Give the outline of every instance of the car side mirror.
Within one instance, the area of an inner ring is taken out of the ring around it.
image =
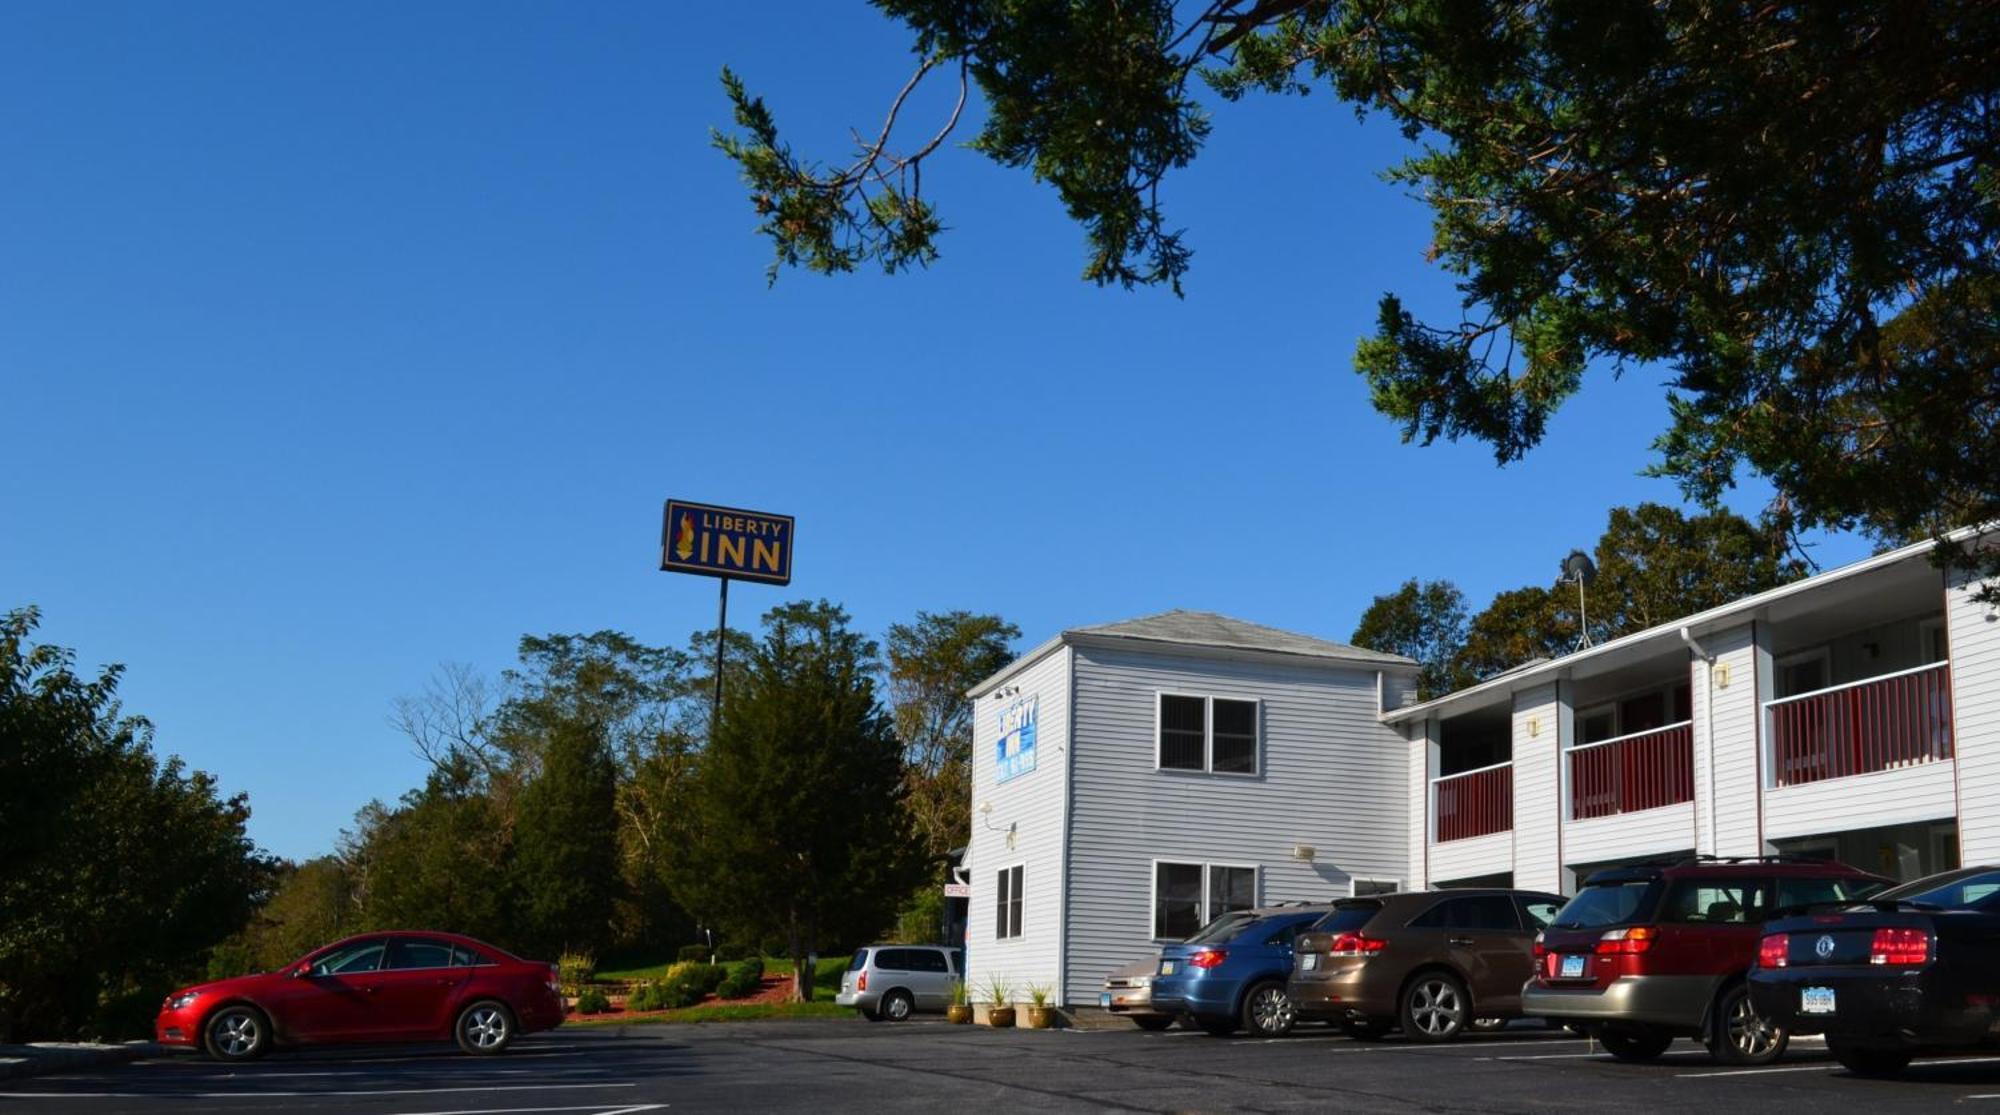
[[[304,978],[310,976],[313,970],[313,966],[309,963],[301,963],[291,971],[292,978]]]

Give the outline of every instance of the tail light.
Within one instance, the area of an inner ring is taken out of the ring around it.
[[[561,994],[560,966],[551,962],[545,984],[552,993]]]
[[[1358,932],[1348,932],[1340,935],[1334,940],[1329,950],[1329,955],[1345,957],[1367,956],[1382,952],[1386,947],[1388,942],[1384,939],[1372,938]]]
[[[1595,947],[1596,955],[1620,955],[1641,954],[1648,951],[1658,934],[1658,930],[1647,925],[1609,930],[1604,933]]]
[[[1871,945],[1870,963],[1875,965],[1908,966],[1925,964],[1929,958],[1930,934],[1921,928],[1876,928]]]
[[[856,991],[867,991],[867,973],[864,969],[856,978]]]
[[[1543,932],[1537,931],[1533,941],[1533,957],[1538,963],[1550,953],[1545,943]]]
[[[1188,962],[1192,967],[1205,970],[1219,966],[1226,957],[1226,951],[1218,949],[1200,949],[1189,956]]]
[[[1758,956],[1758,966],[1765,968],[1782,968],[1788,966],[1789,942],[1789,935],[1780,933],[1765,936],[1761,939]]]

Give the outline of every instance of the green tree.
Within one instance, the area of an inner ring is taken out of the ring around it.
[[[1222,98],[1329,88],[1355,110],[1394,121],[1418,151],[1387,174],[1432,207],[1431,259],[1457,279],[1462,304],[1431,325],[1390,294],[1354,357],[1379,409],[1415,440],[1474,437],[1511,462],[1542,441],[1550,416],[1582,386],[1586,371],[1642,363],[1670,367],[1671,426],[1659,437],[1657,470],[1712,507],[1744,467],[1772,479],[1787,527],[1858,527],[1895,541],[2000,517],[2000,7],[1981,0],[1819,0],[1748,7],[1599,0],[1517,5],[1391,0],[1133,0],[1113,5],[1044,0],[876,0],[912,31],[916,86],[937,76],[980,91],[986,108],[970,148],[1052,184],[1087,239],[1085,278],[1101,284],[1181,283],[1191,251],[1159,205],[1161,180],[1197,155],[1210,121],[1188,84],[1196,72]],[[893,271],[932,261],[943,221],[920,189],[922,169],[962,120],[957,108],[907,142],[897,138],[908,87],[855,157],[827,167],[793,153],[765,105],[725,71],[738,130],[716,141],[741,170],[779,265],[840,272],[872,260]]]
[[[1456,660],[1466,638],[1467,613],[1463,593],[1448,580],[1421,582],[1412,577],[1395,592],[1375,597],[1360,619],[1349,641],[1359,647],[1411,657],[1419,663],[1418,698],[1425,701],[1469,684],[1474,678],[1463,674]]]
[[[178,758],[155,759],[148,722],[122,714],[116,695],[122,668],[110,666],[93,679],[75,674],[72,651],[28,642],[40,616],[32,607],[0,618],[0,818],[0,1037],[0,1042],[99,1035],[141,1036],[162,994],[204,970],[205,955],[244,923],[265,894],[276,865],[254,848],[245,831],[250,809],[244,795],[222,798],[211,775],[186,769]]]
[[[966,841],[969,831],[970,771],[973,731],[973,705],[966,695],[973,685],[998,671],[1014,658],[1012,642],[1020,636],[1019,628],[997,616],[957,611],[936,614],[919,611],[912,624],[892,624],[887,633],[889,691],[896,733],[904,747],[906,798],[927,854],[936,862]]]
[[[458,756],[434,768],[421,788],[406,793],[394,809],[374,801],[357,814],[356,828],[343,836],[341,855],[352,866],[367,928],[425,928],[464,933],[516,948],[522,927],[510,904],[509,869],[512,850],[511,826],[468,757]]]
[[[362,913],[352,870],[339,856],[328,855],[280,867],[269,900],[253,915],[248,926],[212,955],[208,971],[212,978],[224,978],[253,972],[274,971],[317,947],[362,929]]]
[[[795,966],[794,996],[805,1001],[812,996],[811,956],[824,947],[848,945],[887,926],[923,869],[904,799],[900,746],[875,692],[876,646],[849,628],[848,614],[827,601],[784,604],[763,616],[764,636],[748,653],[742,677],[732,690],[696,776],[693,840],[672,871],[673,887],[683,903],[745,941],[781,937]]]
[[[620,885],[616,770],[600,730],[592,723],[563,722],[552,726],[541,759],[541,769],[521,793],[512,868],[524,945],[548,957],[574,950],[594,954],[608,944],[613,907]]]
[[[1789,555],[1783,532],[1769,524],[1759,525],[1726,511],[1691,516],[1665,505],[1647,503],[1613,510],[1592,552],[1597,574],[1584,596],[1592,641],[1599,642],[1626,635],[1778,586],[1805,575],[1805,564]],[[1574,584],[1553,577],[1548,584],[1500,592],[1489,606],[1470,621],[1451,668],[1463,685],[1538,658],[1554,658],[1576,649],[1582,623]]]

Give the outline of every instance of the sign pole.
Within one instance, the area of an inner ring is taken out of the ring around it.
[[[726,638],[726,621],[729,578],[720,577],[720,584],[714,691],[710,736],[711,743],[720,725],[720,712],[722,705],[724,653]]]

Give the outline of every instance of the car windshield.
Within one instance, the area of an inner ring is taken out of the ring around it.
[[[2000,872],[1973,869],[1928,877],[1882,891],[1872,897],[1876,900],[1891,900],[1914,905],[1925,905],[1948,908],[1992,909],[2000,906]]]
[[[1213,920],[1185,940],[1189,944],[1199,944],[1228,939],[1244,926],[1255,919],[1253,915],[1239,910],[1225,914]]]
[[[1587,929],[1613,926],[1641,919],[1649,913],[1658,889],[1653,881],[1641,879],[1587,885],[1557,913],[1551,927],[1558,929]]]

